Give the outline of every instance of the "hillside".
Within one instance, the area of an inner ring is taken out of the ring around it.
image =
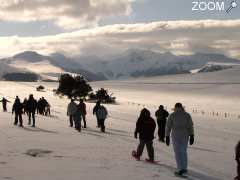
[[[239,60],[233,59],[220,54],[209,54],[197,53],[193,55],[175,55],[169,52],[163,53],[159,53],[148,50],[131,49],[116,57],[112,57],[109,59],[102,60],[99,58],[96,62],[91,61],[91,63],[84,63],[84,58],[79,60],[84,68],[96,72],[100,72],[104,74],[109,79],[126,79],[130,77],[150,77],[162,75],[175,74],[185,74],[190,73],[190,71],[194,69],[201,68],[209,62],[230,63],[234,63],[239,64],[240,62]]]
[[[75,73],[84,75],[87,80],[92,81],[99,80],[103,80],[107,79],[103,76],[99,74],[95,74],[91,72],[84,70],[79,63],[77,63],[71,59],[66,57],[63,55],[55,53],[50,56],[44,56],[33,51],[26,51],[21,53],[20,53],[13,56],[14,57],[7,58],[0,60],[9,68],[0,69],[0,74],[2,77],[6,74],[11,74],[14,72],[22,73],[25,72],[36,74],[39,77],[38,80],[49,81],[57,81],[59,77],[62,73]],[[16,81],[18,79],[15,73],[15,75],[11,77],[16,77]]]

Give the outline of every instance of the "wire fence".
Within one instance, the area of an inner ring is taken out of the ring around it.
[[[240,114],[237,113],[223,112],[215,110],[215,111],[199,109],[197,108],[188,108],[187,111],[193,113],[193,114],[197,114],[203,116],[209,116],[222,118],[227,119],[231,119],[229,118],[234,119],[232,118],[236,119],[240,119]],[[126,103],[130,106],[133,106],[141,108],[147,108],[145,107],[153,108],[157,110],[158,108],[158,106],[154,105],[145,104],[133,102],[128,102]],[[164,108],[169,111],[173,110],[173,108],[168,108],[170,107],[166,106]]]

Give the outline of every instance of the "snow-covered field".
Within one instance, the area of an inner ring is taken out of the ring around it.
[[[144,161],[137,162],[131,158],[131,151],[136,148],[138,141],[134,139],[133,134],[137,117],[143,105],[149,108],[153,114],[159,104],[163,104],[168,107],[169,112],[177,100],[182,102],[191,113],[193,107],[194,108],[208,112],[213,111],[221,113],[230,112],[237,115],[225,118],[223,115],[215,116],[208,114],[194,113],[192,114],[195,125],[196,137],[196,144],[189,149],[189,179],[198,180],[231,180],[235,176],[234,147],[237,142],[240,138],[240,120],[237,116],[239,112],[240,102],[239,92],[240,84],[168,84],[172,77],[165,77],[162,79],[144,79],[132,81],[99,82],[91,84],[96,88],[104,87],[110,90],[117,98],[119,105],[106,105],[110,115],[106,122],[107,128],[105,134],[101,133],[96,128],[96,121],[92,113],[93,104],[87,103],[88,113],[87,118],[88,128],[79,133],[69,127],[68,120],[66,114],[67,99],[61,99],[53,95],[52,89],[56,88],[58,84],[52,83],[43,83],[47,88],[46,92],[36,92],[35,87],[39,84],[29,83],[0,82],[0,93],[5,95],[10,100],[18,94],[22,99],[32,93],[37,98],[46,97],[52,106],[52,117],[47,117],[37,116],[37,128],[34,129],[27,126],[27,117],[24,116],[24,129],[13,126],[13,116],[10,112],[6,113],[0,112],[0,179],[33,180],[41,180],[45,179],[54,180],[75,180],[80,179],[91,180],[96,179],[101,180],[105,179],[118,180],[145,180],[152,179],[173,180],[178,178],[174,176],[175,162],[172,147],[167,147],[163,144],[155,140],[154,144],[155,148],[156,160],[160,161],[160,165],[154,165],[143,162]],[[29,149],[37,149],[53,151],[40,157],[32,157],[25,154]],[[143,159],[147,156],[145,152]],[[11,104],[8,105],[10,110]]]

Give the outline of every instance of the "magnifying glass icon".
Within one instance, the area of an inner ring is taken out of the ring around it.
[[[235,1],[233,1],[230,3],[230,7],[228,8],[226,12],[229,13],[230,13],[230,12],[232,9],[237,7],[238,5],[237,1],[233,0]]]

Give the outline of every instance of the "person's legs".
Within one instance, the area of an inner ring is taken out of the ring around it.
[[[71,114],[69,117],[70,127],[73,127],[73,116]]]
[[[33,122],[32,127],[35,127],[35,113],[33,111],[32,116],[32,118]]]
[[[238,172],[237,177],[238,179],[236,180],[240,180],[240,164],[238,162],[237,167],[237,174]]]
[[[15,113],[15,118],[14,125],[17,125],[18,123],[18,115],[19,114]]]
[[[146,143],[142,140],[141,139],[137,149],[137,156],[140,158],[142,155],[144,148],[145,144]]]
[[[188,157],[187,152],[188,142],[189,138],[187,137],[182,137],[180,152],[181,150],[181,166],[182,170],[187,170],[188,166]]]
[[[5,103],[3,106],[3,111],[6,112],[7,111],[7,107]]]
[[[153,142],[151,141],[149,142],[147,142],[146,145],[149,158],[150,161],[154,161],[154,153]]]
[[[23,126],[22,115],[23,114],[19,114],[19,126],[22,127]]]
[[[104,132],[105,132],[105,119],[101,119],[100,122],[101,131]]]
[[[84,124],[84,128],[86,128],[86,115],[82,115],[83,122]]]
[[[172,137],[173,149],[174,149],[176,164],[177,164],[177,168],[178,170],[182,170],[181,167],[182,169],[181,164],[181,149],[180,151],[181,146],[181,142],[179,142],[179,140],[180,138],[176,136],[177,137]]]
[[[28,120],[28,125],[31,125],[31,120],[32,112],[29,111],[28,113],[28,117],[29,121]]]
[[[97,116],[97,127],[100,128],[101,126],[100,127],[101,122],[100,124],[100,120]]]

